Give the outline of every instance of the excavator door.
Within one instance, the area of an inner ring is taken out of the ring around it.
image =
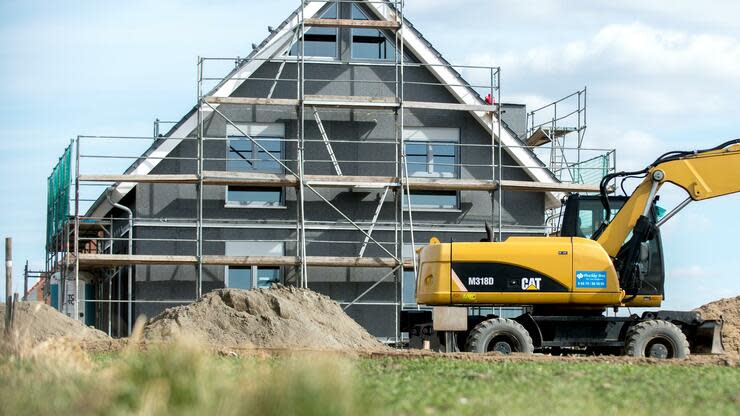
[[[598,195],[586,195],[572,194],[566,201],[562,219],[560,237],[578,237],[591,239],[606,219],[605,210]],[[665,279],[662,244],[659,229],[654,238],[646,243],[642,248],[640,272],[642,276],[642,286],[635,301],[648,302],[643,306],[650,306],[654,303],[664,299],[664,283]],[[613,196],[609,198],[613,218],[622,207],[628,198],[623,196]],[[657,219],[657,208],[655,203],[651,210],[651,220],[655,223]]]

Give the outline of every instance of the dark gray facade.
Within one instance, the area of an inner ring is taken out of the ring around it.
[[[285,188],[285,206],[281,208],[227,207],[226,186],[206,186],[204,192],[204,217],[208,224],[204,230],[204,254],[226,255],[226,241],[284,240],[284,255],[296,255],[296,194],[293,188]],[[329,137],[353,142],[332,144],[345,176],[396,176],[395,115],[389,110],[322,110],[321,117]],[[477,241],[483,234],[482,223],[491,220],[492,204],[497,202],[488,191],[459,191],[459,209],[445,210],[413,211],[415,243],[423,244],[434,235],[444,241]],[[460,148],[458,158],[460,178],[491,179],[491,136],[468,112],[425,110],[406,110],[404,127],[459,128]],[[364,236],[350,226],[329,206],[310,192],[306,192],[306,221],[337,223],[339,229],[308,229],[307,254],[317,256],[357,256]],[[135,193],[135,216],[139,221],[196,217],[196,190],[194,185],[138,184]],[[139,300],[185,300],[194,298],[196,286],[196,267],[182,266],[135,266],[135,298]],[[341,301],[350,301],[389,271],[384,269],[342,268],[309,268],[309,288]],[[285,107],[223,105],[220,110],[239,125],[279,123],[285,126],[283,158],[290,169],[296,171],[296,109]],[[138,226],[135,231],[136,239],[169,239],[173,241],[136,241],[135,254],[194,255],[195,251],[195,232],[192,227],[178,227],[160,223],[155,226]],[[371,222],[383,190],[319,189],[322,195],[356,222]],[[543,223],[544,197],[541,193],[510,193],[505,194],[503,215],[505,224],[520,226],[537,226]],[[227,122],[217,116],[206,120],[205,170],[225,171]],[[354,305],[347,311],[374,334],[389,337],[394,335],[395,310],[392,306]],[[306,161],[306,170],[306,174],[335,175],[315,121],[309,118],[306,122]],[[196,157],[196,141],[184,141],[171,154],[172,158],[161,162],[152,174],[194,173],[195,161],[175,159]],[[382,242],[394,242],[395,195],[391,192],[384,202],[373,237]],[[350,87],[351,83],[328,83],[312,88],[314,94],[335,95],[392,95],[391,86],[360,91]],[[361,72],[364,79],[375,76],[381,77],[374,68],[343,65],[317,65],[311,69],[317,71],[327,68],[326,73],[316,73],[317,77],[350,78]],[[419,101],[455,102],[442,87],[416,87],[408,95]],[[394,302],[398,295],[393,278],[373,289],[363,300],[370,302]],[[224,287],[226,267],[212,266],[204,268],[203,291]],[[270,86],[259,82],[247,83],[237,92],[239,96],[262,96]],[[170,304],[140,304],[136,305],[135,314],[154,315]],[[508,167],[504,169],[504,179],[531,180],[522,169]],[[239,222],[270,221],[274,226],[239,228],[230,227]],[[297,271],[292,266],[281,269],[283,283],[295,282]],[[475,232],[445,232],[443,226],[479,226]],[[275,73],[277,64],[267,64],[254,76],[265,77]],[[365,252],[365,257],[384,256],[383,251],[371,243]],[[414,78],[434,80],[426,70],[418,68],[413,73]],[[290,96],[291,88],[283,88],[275,97]],[[514,166],[515,162],[505,154],[503,165]],[[357,241],[355,244],[334,244],[330,241]],[[388,144],[364,143],[387,140]],[[411,237],[408,231],[404,237],[408,241]],[[284,76],[291,77],[287,68]]]
[[[265,253],[234,252],[234,247],[250,248],[249,243],[280,244],[284,256],[297,256],[297,191],[292,187],[284,188],[281,206],[252,207],[229,204],[227,186],[205,186],[203,192],[203,255],[261,255]],[[399,159],[402,150],[396,136],[399,117],[393,109],[343,109],[321,108],[318,112],[344,176],[401,176]],[[134,254],[163,255],[196,255],[196,234],[192,219],[197,217],[197,190],[195,185],[139,183],[123,202],[133,209],[136,221]],[[504,166],[502,179],[533,180],[506,152],[499,162],[490,134],[473,114],[461,111],[406,109],[403,114],[403,130],[443,129],[456,132],[454,178],[492,180],[492,157]],[[351,62],[351,29],[339,29],[339,59],[332,63],[306,63],[305,78],[321,81],[306,81],[306,95],[392,97],[396,96],[396,68]],[[496,194],[485,191],[458,191],[456,207],[444,209],[412,209],[415,244],[425,244],[433,235],[443,241],[477,241],[484,236],[483,222],[494,222],[493,213],[499,210]],[[365,237],[320,198],[306,189],[305,204],[307,251],[308,256],[358,257]],[[197,297],[197,267],[190,265],[164,266],[136,265],[133,298],[138,301],[170,300],[174,303],[136,303],[133,316],[158,314],[165,308]],[[217,109],[243,130],[282,131],[281,159],[290,170],[297,171],[298,109],[288,106],[222,104]],[[401,288],[397,274],[383,281],[346,312],[378,337],[395,337]],[[382,268],[308,267],[308,287],[341,302],[352,301],[391,270]],[[321,188],[317,191],[350,219],[368,228],[384,190],[365,188]],[[541,193],[508,192],[503,195],[502,218],[509,231],[542,226],[546,195]],[[229,171],[229,137],[237,130],[221,117],[211,113],[204,119],[204,171]],[[412,65],[405,69],[404,100],[443,103],[458,102],[427,68]],[[310,108],[305,116],[305,175],[337,175]],[[390,190],[371,235],[398,257],[399,194]],[[197,172],[197,140],[183,140],[150,174],[191,174]],[[231,95],[237,97],[267,97],[280,66],[278,61],[265,63]],[[286,63],[271,98],[296,98],[297,63]],[[227,286],[228,267],[204,266],[202,280],[203,292]],[[524,106],[507,106],[503,118],[517,136],[527,127]],[[280,267],[280,283],[297,284],[299,271],[296,267]],[[364,257],[389,257],[376,244],[368,244]],[[412,235],[407,226],[402,240],[410,242]],[[410,219],[406,209],[404,222]]]

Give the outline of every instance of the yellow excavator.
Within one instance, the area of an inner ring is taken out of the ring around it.
[[[722,353],[721,320],[704,320],[695,312],[673,311],[653,311],[631,316],[616,316],[618,308],[659,307],[664,299],[664,271],[660,227],[689,203],[740,192],[740,140],[733,140],[710,149],[695,151],[677,151],[664,154],[643,170],[608,174],[601,182],[599,196],[571,194],[564,203],[562,224],[558,237],[511,237],[501,242],[493,241],[491,230],[486,226],[487,238],[479,242],[460,242],[442,243],[434,237],[419,253],[416,297],[418,304],[435,307],[431,327],[415,326],[411,337],[437,336],[437,342],[450,351],[489,352],[602,353],[661,358],[685,358],[692,352]],[[666,183],[677,185],[688,193],[687,199],[659,219],[657,212],[658,190]],[[610,196],[610,185],[631,178],[644,178],[629,197]],[[497,306],[521,306],[524,312],[513,319],[471,311],[495,311]]]

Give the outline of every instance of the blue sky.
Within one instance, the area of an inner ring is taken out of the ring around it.
[[[454,64],[501,65],[503,100],[538,106],[587,85],[589,89],[589,125],[586,137],[587,146],[616,148],[620,169],[641,167],[665,150],[705,148],[740,135],[740,24],[740,2],[723,0],[713,1],[711,7],[697,1],[577,1],[407,0],[407,15],[419,30]],[[6,197],[0,207],[0,230],[3,236],[14,236],[16,287],[20,287],[21,265],[27,258],[35,268],[42,267],[45,226],[46,178],[69,139],[79,134],[151,135],[153,118],[179,119],[195,102],[195,65],[197,56],[244,56],[267,35],[267,25],[277,26],[298,4],[298,0],[246,1],[122,1],[0,1],[0,158],[0,194]],[[663,230],[668,274],[666,308],[692,308],[713,299],[740,294],[737,251],[739,195],[691,205]],[[679,192],[666,192],[662,204],[669,207],[683,199]]]

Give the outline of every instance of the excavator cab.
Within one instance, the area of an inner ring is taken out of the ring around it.
[[[606,221],[606,212],[599,195],[588,195],[572,194],[565,203],[562,224],[560,232],[560,237],[576,237],[593,239],[597,236],[602,224]],[[640,270],[642,285],[637,293],[637,297],[659,297],[664,300],[664,286],[665,276],[662,245],[660,231],[657,227],[654,237],[643,245],[640,258]],[[609,198],[612,212],[611,218],[613,218],[629,198],[625,196],[613,196]],[[654,224],[658,221],[657,206],[653,204],[650,217],[650,221]]]

